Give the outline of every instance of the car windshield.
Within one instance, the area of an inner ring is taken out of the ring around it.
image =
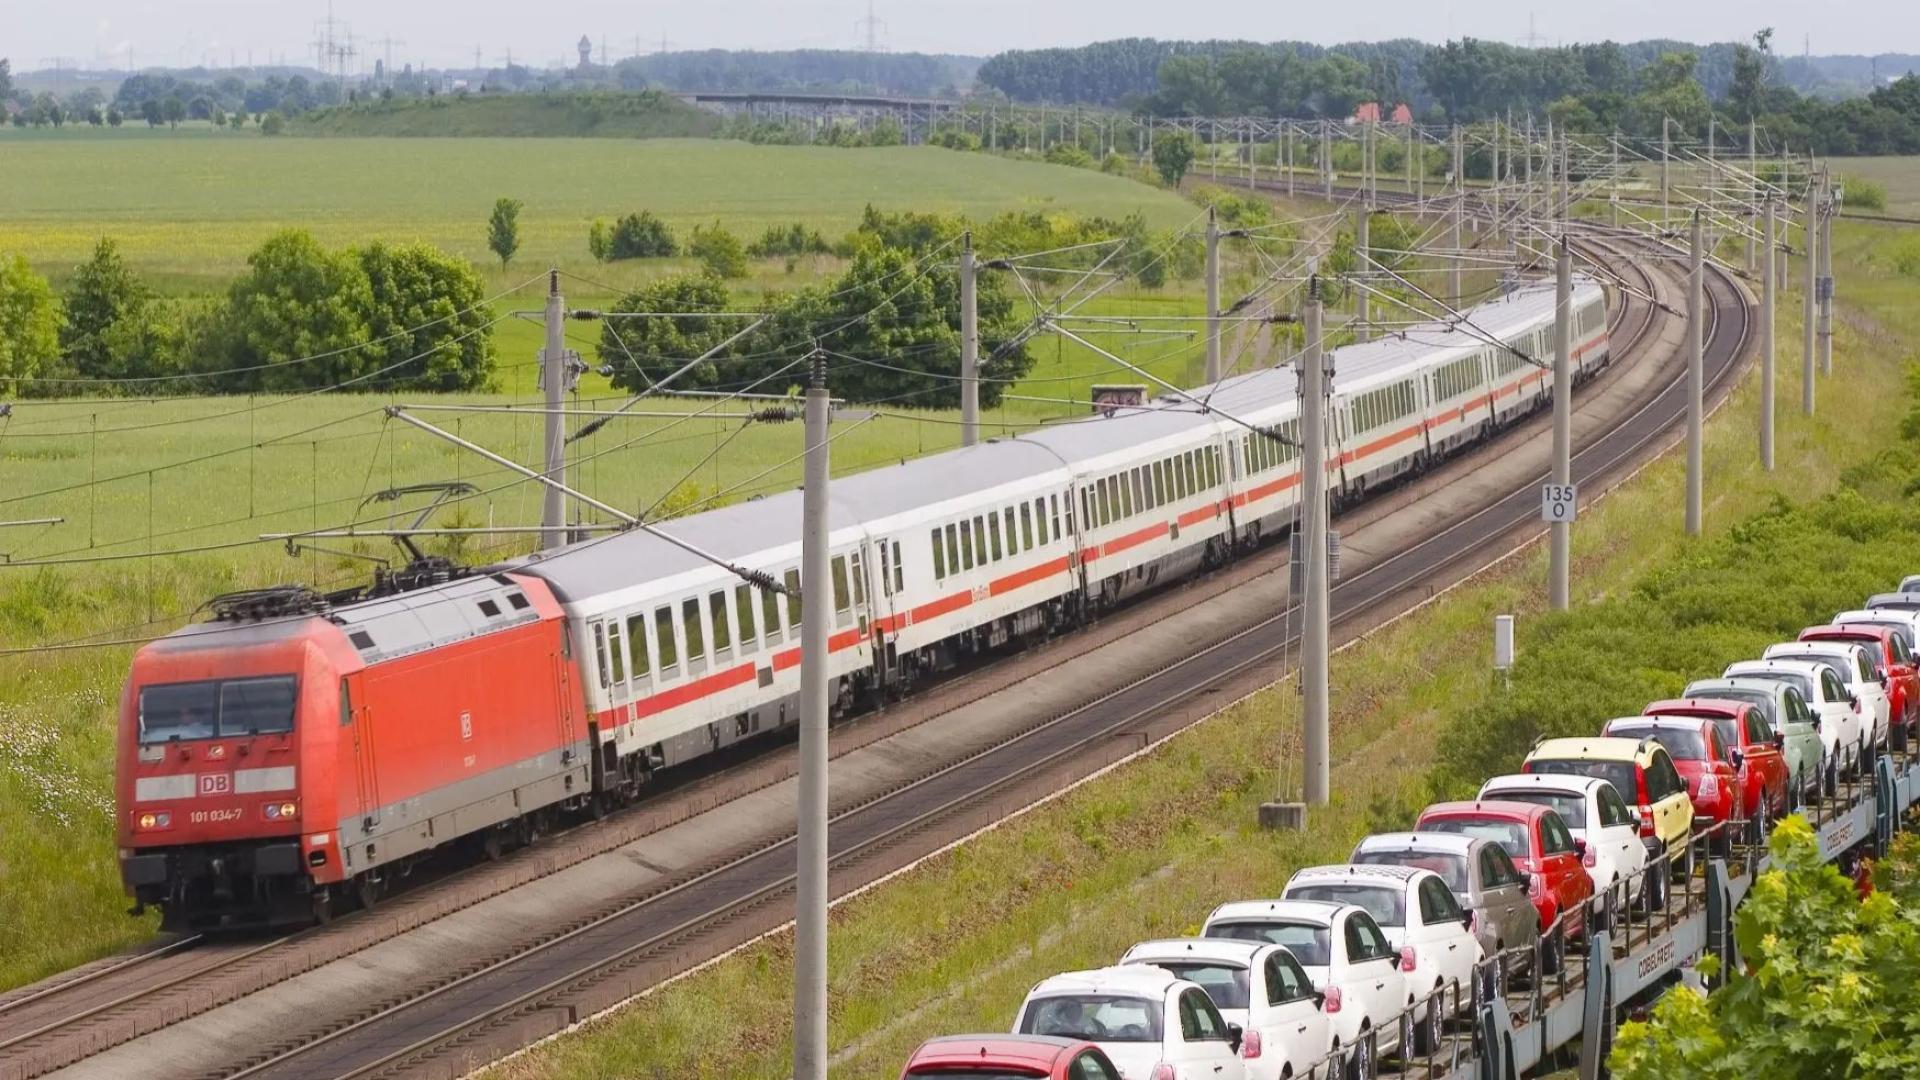
[[[1851,620],[1842,625],[1859,625],[1883,628],[1891,631],[1896,637],[1900,638],[1910,653],[1914,648],[1914,636],[1911,624],[1894,621],[1870,620]]]
[[[1249,973],[1246,967],[1223,962],[1208,962],[1183,959],[1157,960],[1148,959],[1139,962],[1148,963],[1171,972],[1181,978],[1201,986],[1218,1009],[1247,1009],[1249,1001]]]
[[[1048,996],[1029,1001],[1021,1019],[1019,1033],[1070,1037],[1100,1042],[1159,1042],[1162,1037],[1162,1010],[1160,1001],[1141,997],[1090,993]]]
[[[1586,801],[1583,795],[1530,789],[1496,789],[1482,792],[1480,798],[1504,801],[1521,802],[1544,806],[1554,810],[1562,817],[1571,831],[1583,832],[1587,819]]]
[[[1306,884],[1289,888],[1286,894],[1288,899],[1312,900],[1355,905],[1367,911],[1379,925],[1398,927],[1405,926],[1405,889],[1400,886],[1363,885],[1334,883]]]
[[[1429,870],[1441,876],[1449,888],[1458,894],[1468,890],[1467,860],[1464,855],[1436,852],[1404,851],[1363,851],[1352,860],[1355,864],[1374,865],[1392,865]]]
[[[1532,773],[1594,777],[1610,781],[1625,802],[1634,803],[1638,801],[1638,789],[1636,781],[1636,768],[1632,762],[1586,759],[1558,759],[1545,758],[1528,760],[1525,771]]]
[[[1302,966],[1324,966],[1330,963],[1330,931],[1326,927],[1313,924],[1267,920],[1237,920],[1211,924],[1204,933],[1208,937],[1285,945]]]
[[[254,678],[150,685],[141,689],[139,700],[140,743],[150,744],[199,739],[290,732],[293,728],[297,685],[292,675]]]
[[[1419,828],[1425,831],[1458,834],[1489,840],[1499,844],[1512,858],[1530,858],[1531,851],[1526,826],[1521,823],[1497,819],[1443,818],[1419,823]]]
[[[1775,721],[1776,703],[1774,695],[1757,689],[1722,687],[1709,687],[1696,694],[1695,687],[1689,686],[1686,693],[1688,697],[1702,697],[1748,704],[1760,710],[1771,722]],[[1731,729],[1732,720],[1716,721],[1724,737]]]
[[[1700,731],[1673,727],[1647,724],[1610,725],[1609,734],[1630,738],[1651,738],[1667,749],[1675,761],[1686,760],[1698,761],[1707,759],[1707,751],[1704,738]]]
[[[1800,692],[1803,698],[1809,702],[1818,702],[1822,700],[1815,685],[1815,680],[1798,673],[1774,670],[1742,673],[1738,676],[1744,678],[1763,679],[1792,687]]]

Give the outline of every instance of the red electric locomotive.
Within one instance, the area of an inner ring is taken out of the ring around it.
[[[216,601],[214,621],[190,625],[140,650],[122,699],[117,786],[119,847],[124,883],[139,905],[159,904],[173,929],[294,923],[326,918],[345,901],[369,902],[413,857],[454,837],[510,838],[556,808],[579,804],[590,795],[591,770],[585,709],[560,606],[538,578],[504,573],[463,578],[436,587],[335,607],[307,590],[269,590]]]

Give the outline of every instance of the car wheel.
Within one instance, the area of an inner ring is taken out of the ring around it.
[[[1440,1003],[1442,997],[1436,996],[1430,1003],[1425,1017],[1416,1033],[1413,1051],[1417,1056],[1430,1057],[1438,1053],[1443,1039],[1444,1017]],[[1442,989],[1437,986],[1436,991]]]

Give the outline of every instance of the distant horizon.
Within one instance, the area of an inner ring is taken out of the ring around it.
[[[1773,27],[1776,55],[1868,59],[1920,54],[1920,24],[1907,0],[1852,0],[1843,20],[1828,11],[1779,0],[1695,0],[1679,5],[1651,0],[1620,0],[1605,6],[1544,9],[1536,1],[1375,0],[1361,17],[1350,9],[1317,5],[1282,12],[1247,0],[1192,0],[1174,10],[1151,0],[973,0],[967,7],[886,0],[740,0],[642,10],[601,0],[550,0],[542,6],[538,37],[530,35],[523,5],[502,0],[418,0],[405,4],[377,4],[367,0],[311,0],[305,5],[260,5],[250,0],[184,0],[158,9],[142,0],[96,0],[82,13],[39,5],[24,5],[10,15],[5,50],[17,73],[293,66],[330,67],[315,60],[331,40],[336,56],[350,56],[349,70],[370,73],[376,59],[444,71],[503,67],[507,55],[534,69],[577,63],[576,45],[583,34],[592,39],[595,62],[663,52],[849,50],[987,58],[1006,51],[1074,47],[1115,39],[1297,41],[1326,45],[1408,39],[1435,45],[1465,37],[1514,45],[1553,46],[1610,41],[1676,40],[1700,45],[1744,41],[1762,27]]]

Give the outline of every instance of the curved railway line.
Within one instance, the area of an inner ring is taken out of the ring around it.
[[[322,1022],[211,1075],[258,1077],[353,1077],[407,1073],[454,1075],[593,1014],[785,921],[781,904],[793,879],[790,836],[722,855],[643,894],[630,896],[566,925],[525,935],[423,987],[409,987],[347,1019]],[[1003,741],[836,813],[830,854],[836,893],[871,882],[965,834],[1033,803],[1032,787],[1048,792],[1085,775],[1086,749],[1124,737],[1142,747],[1211,711],[1205,696],[1273,664],[1294,647],[1291,607],[1159,669],[1007,737]],[[269,970],[280,942],[206,944],[188,939],[0,1002],[0,1077],[33,1076],[180,1020],[235,997],[196,995],[197,984],[240,965]],[[1391,607],[1443,573],[1470,574],[1538,513],[1535,485],[1524,484],[1337,584],[1332,595],[1334,622],[1345,625]],[[1588,441],[1574,456],[1574,479],[1584,485],[1616,477],[1669,433],[1684,413],[1684,378],[1674,377]],[[1713,315],[1706,354],[1709,394],[1722,395],[1745,349],[1752,317],[1745,296],[1732,280],[1716,272],[1707,280]],[[1627,295],[1613,323],[1620,353],[1640,347],[1660,324],[1655,305]],[[1581,242],[1655,292],[1652,274],[1603,236]],[[35,1050],[62,1038],[70,1045],[61,1055],[36,1057]],[[264,986],[311,969],[311,964],[265,977]],[[1168,717],[1196,704],[1207,706],[1191,716]],[[604,851],[631,838],[591,846]]]

